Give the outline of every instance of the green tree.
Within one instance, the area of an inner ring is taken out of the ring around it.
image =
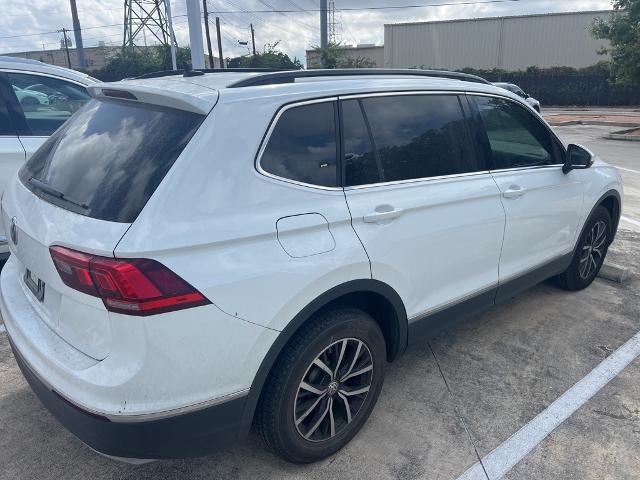
[[[613,0],[614,11],[607,20],[597,19],[592,26],[592,33],[595,38],[609,40],[610,46],[602,49],[600,53],[609,54],[611,58],[610,67],[614,82],[624,85],[640,85],[640,0]]]
[[[263,68],[286,69],[303,69],[302,63],[296,58],[292,60],[289,56],[278,49],[279,41],[272,44],[267,44],[263,47],[263,51],[257,54],[231,58],[226,59],[228,68]]]
[[[339,42],[329,42],[327,47],[314,46],[314,50],[319,57],[320,63],[307,66],[310,68],[324,68],[328,69],[345,68],[372,68],[376,66],[372,60],[364,57],[348,57],[344,46]]]
[[[136,77],[148,73],[172,69],[170,46],[153,46],[151,47],[143,47],[132,49],[125,49],[109,59],[104,67],[97,71],[90,73],[94,76],[104,81],[113,81],[120,80],[124,78]],[[189,47],[179,47],[176,52],[177,68],[180,69],[186,64],[191,64],[191,53]]]

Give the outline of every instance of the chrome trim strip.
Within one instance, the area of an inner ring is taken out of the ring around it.
[[[558,255],[542,263],[535,266],[532,266],[521,272],[510,276],[505,278],[500,279],[498,286],[510,281],[515,280],[526,275],[544,267],[562,258],[571,253],[572,253],[573,249],[570,249],[566,252]]]
[[[66,81],[70,83],[73,83],[86,89],[88,86],[88,84],[83,84],[82,82],[65,77],[49,73],[40,72],[29,70],[18,70],[14,69],[0,68],[0,72],[5,73],[12,73],[28,75],[35,76],[42,76],[52,78],[59,80]],[[92,84],[96,82],[90,82]]]
[[[498,281],[490,286],[479,289],[459,298],[445,303],[436,307],[431,308],[418,313],[408,318],[408,323],[412,323],[430,315],[432,315],[459,304],[478,296],[497,289],[499,285]]]
[[[403,184],[425,182],[450,179],[454,178],[467,177],[490,174],[490,170],[483,170],[485,171],[472,172],[446,175],[431,177],[424,177],[412,179],[400,180],[359,185],[354,186],[344,187],[344,191],[349,191],[375,187],[399,185]]]
[[[421,95],[465,95],[464,91],[454,89],[450,90],[417,90],[414,89],[410,90],[403,90],[397,91],[397,90],[356,94],[337,95],[339,100],[344,100],[364,98],[370,98],[392,96],[406,96],[410,95],[414,96]]]
[[[232,400],[248,395],[250,389],[247,388],[240,391],[207,401],[192,405],[175,409],[147,414],[133,415],[109,415],[101,414],[114,423],[133,423],[164,419],[200,410],[225,403]]]
[[[279,120],[283,113],[292,108],[307,105],[321,103],[334,102],[338,100],[336,96],[322,98],[290,103],[282,106],[278,111],[272,120],[266,133],[256,156],[255,165],[256,170],[262,175],[269,178],[300,186],[327,191],[342,191],[342,187],[330,187],[305,183],[279,176],[266,171],[261,167],[261,160],[264,152],[274,130]],[[340,163],[336,157],[337,166]]]
[[[553,164],[549,165],[537,165],[518,167],[504,169],[492,170],[491,169],[490,173],[494,174],[516,172],[530,170],[546,169],[557,168],[561,168],[564,164]]]

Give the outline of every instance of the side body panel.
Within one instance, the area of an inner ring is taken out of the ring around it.
[[[262,96],[247,98],[243,92],[222,91],[219,102],[164,180],[138,218],[115,249],[117,257],[143,256],[153,258],[163,263],[187,280],[222,310],[241,319],[280,331],[310,302],[333,287],[350,280],[370,278],[369,260],[351,225],[351,217],[342,188],[315,188],[295,184],[261,174],[254,167],[255,158],[269,124],[284,100]],[[318,223],[304,219],[326,219],[319,245],[308,251],[297,251],[294,247],[320,231]],[[278,239],[278,221],[286,229],[284,243]],[[298,221],[279,220],[303,215]],[[148,238],[153,228],[153,242]]]

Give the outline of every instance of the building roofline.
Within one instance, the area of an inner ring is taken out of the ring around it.
[[[338,49],[343,50],[355,50],[376,49],[383,49],[385,45],[372,45],[370,46],[351,46],[337,47]],[[307,53],[314,52],[317,50],[313,48],[305,50]]]
[[[615,10],[608,9],[610,10],[600,10],[578,11],[565,12],[547,13],[512,15],[485,17],[464,18],[445,20],[436,20],[419,22],[393,23],[384,24],[384,27],[405,26],[415,25],[436,24],[460,22],[479,21],[483,21],[503,19],[538,17],[561,16],[581,14],[589,14],[614,13]]]

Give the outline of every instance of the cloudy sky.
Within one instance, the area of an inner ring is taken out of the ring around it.
[[[335,0],[337,39],[347,44],[370,43],[383,44],[384,23],[391,23],[567,11],[601,10],[611,8],[610,0],[371,0],[365,1]],[[260,50],[264,44],[280,41],[281,49],[293,57],[304,58],[304,50],[319,43],[319,0],[207,0],[210,14],[221,18],[224,57],[247,54],[247,48],[237,42],[250,40],[249,24],[253,23],[256,34],[256,44]],[[2,0],[2,12],[0,19],[0,54],[21,51],[58,48],[61,36],[57,31],[62,28],[72,28],[69,0]],[[123,0],[76,0],[85,46],[93,46],[101,42],[117,46],[122,44]],[[171,0],[172,12],[177,41],[181,45],[188,44],[188,36],[185,0]],[[149,45],[153,43],[154,37],[148,34],[146,39]],[[145,39],[141,38],[136,41],[142,45]],[[215,36],[215,26],[211,32]]]

